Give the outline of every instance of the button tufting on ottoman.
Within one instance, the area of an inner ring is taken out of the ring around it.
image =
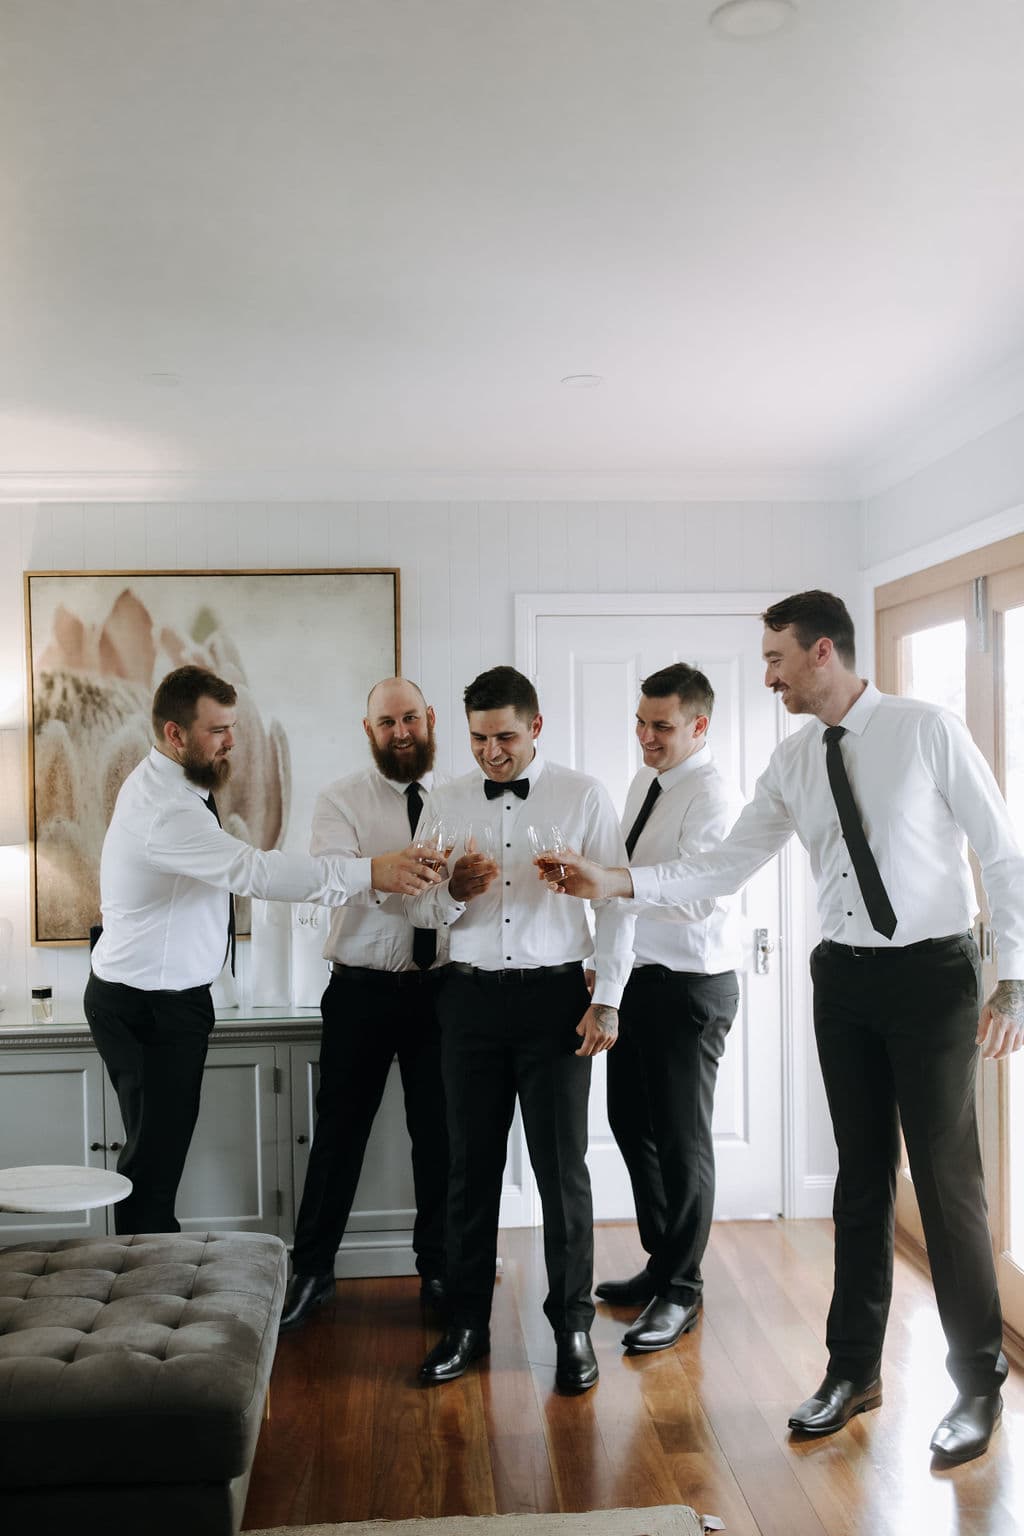
[[[60,1533],[65,1536],[110,1529],[111,1518],[131,1516],[149,1536],[189,1530],[191,1536],[218,1536],[238,1530],[273,1359],[286,1279],[286,1250],[278,1238],[260,1234],[177,1234],[34,1242],[0,1250],[0,1508],[4,1532]]]

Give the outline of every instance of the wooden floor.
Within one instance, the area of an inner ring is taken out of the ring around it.
[[[683,1502],[721,1517],[730,1536],[1017,1536],[1024,1531],[1024,1373],[1014,1367],[1004,1393],[1004,1422],[987,1456],[957,1469],[933,1471],[927,1442],[955,1392],[943,1368],[944,1345],[927,1279],[907,1260],[899,1260],[884,1365],[885,1403],[825,1440],[790,1441],[787,1413],[818,1384],[823,1370],[823,1329],[831,1278],[831,1224],[821,1221],[716,1224],[705,1264],[705,1314],[699,1327],[670,1351],[626,1358],[618,1341],[634,1313],[599,1305],[593,1335],[602,1374],[597,1388],[579,1398],[561,1398],[553,1389],[554,1345],[541,1306],[545,1288],[540,1232],[529,1230],[502,1233],[503,1272],[496,1289],[491,1356],[456,1382],[428,1389],[417,1386],[416,1367],[438,1334],[421,1320],[416,1279],[348,1280],[304,1328],[281,1338],[272,1380],[270,1420],[263,1425],[246,1511],[245,1528],[361,1519],[590,1509]],[[627,1276],[643,1264],[635,1226],[615,1224],[597,1229],[597,1278]]]

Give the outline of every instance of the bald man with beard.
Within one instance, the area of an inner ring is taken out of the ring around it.
[[[444,1227],[448,1155],[436,996],[448,953],[444,937],[413,928],[401,902],[372,889],[333,915],[324,957],[331,963],[331,979],[321,1002],[323,1022],[316,1124],[293,1246],[293,1273],[280,1326],[293,1329],[334,1292],[334,1263],[349,1217],[370,1133],[394,1058],[398,1058],[411,1143],[416,1206],[413,1242],[423,1301],[439,1311],[443,1303],[445,1262]],[[441,779],[433,773],[435,712],[414,682],[392,677],[373,686],[363,722],[374,764],[327,786],[317,798],[312,824],[311,851],[370,855],[408,841],[417,824],[423,799]]]

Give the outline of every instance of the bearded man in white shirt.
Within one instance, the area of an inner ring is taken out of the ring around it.
[[[371,888],[334,911],[323,956],[331,963],[331,979],[320,1004],[323,1018],[316,1124],[293,1244],[293,1273],[281,1322],[283,1330],[299,1325],[316,1305],[334,1295],[334,1261],[350,1215],[368,1140],[394,1058],[398,1059],[410,1138],[416,1207],[413,1241],[423,1303],[439,1311],[443,1306],[445,1261],[444,1228],[448,1151],[440,1067],[440,1029],[435,1005],[447,958],[447,946],[432,929],[414,929],[398,896],[385,897]],[[423,797],[446,779],[435,775],[435,714],[415,682],[393,677],[374,685],[363,722],[374,765],[329,784],[317,797],[312,821],[311,854],[358,857],[384,850],[415,830],[421,818]]]
[[[828,1434],[881,1401],[880,1363],[892,1281],[895,1188],[902,1123],[957,1398],[930,1441],[939,1465],[966,1461],[984,1452],[1001,1415],[1001,1385],[1007,1370],[975,1115],[976,1058],[1004,1058],[1024,1043],[1024,857],[993,776],[960,719],[937,706],[881,693],[856,675],[853,624],[841,600],[814,590],[786,599],[763,614],[766,681],[790,712],[817,719],[777,747],[748,805],[717,853],[645,868],[600,871],[586,861],[566,860],[565,890],[586,896],[619,896],[666,907],[735,891],[795,833],[811,854],[823,939],[811,956],[817,1043],[839,1155],[835,1201],[835,1287],[827,1325],[828,1370],[818,1390],[792,1413],[790,1427],[808,1435]],[[998,943],[999,984],[980,1010],[980,963],[971,928],[978,909],[964,843],[977,854]]]
[[[618,1003],[631,965],[632,920],[612,903],[595,908],[596,942],[592,940],[583,907],[561,901],[534,878],[529,827],[549,849],[557,827],[568,842],[601,859],[626,852],[607,791],[593,779],[544,760],[535,748],[543,723],[531,681],[509,666],[481,673],[464,691],[471,749],[480,769],[433,792],[423,814],[447,818],[463,851],[435,893],[406,903],[413,922],[449,930],[451,965],[441,996],[442,1058],[451,1151],[447,1232],[448,1330],[421,1366],[420,1377],[428,1385],[456,1378],[490,1349],[489,1322],[494,1282],[500,1196],[509,1130],[518,1097],[542,1205],[548,1292],[544,1307],[556,1340],[556,1387],[577,1394],[595,1385],[599,1371],[590,1340],[593,1230],[590,1182],[585,1160],[591,1057],[615,1045]],[[582,963],[594,952],[596,976],[592,998],[588,994]]]
[[[633,970],[621,1003],[619,1040],[607,1068],[607,1116],[631,1179],[641,1243],[649,1256],[646,1268],[629,1279],[598,1284],[596,1296],[617,1305],[644,1305],[644,1310],[622,1338],[630,1352],[645,1353],[670,1347],[699,1321],[703,1289],[701,1265],[711,1226],[715,1186],[712,1113],[718,1067],[737,1008],[740,950],[734,914],[727,902],[716,900],[679,908],[672,922],[641,912],[635,925]],[[635,728],[645,762],[629,789],[622,823],[629,859],[641,865],[708,852],[718,846],[737,818],[743,799],[717,768],[707,737],[715,696],[704,673],[677,662],[642,680]]]
[[[84,1004],[91,1033],[116,1091],[126,1133],[117,1169],[132,1180],[132,1193],[114,1208],[117,1233],[178,1232],[175,1199],[199,1109],[202,1078],[214,1013],[209,987],[234,951],[233,893],[336,907],[369,889],[411,895],[437,880],[410,848],[372,858],[303,856],[255,849],[221,828],[213,791],[227,783],[234,740],[236,690],[204,667],[185,666],[165,676],[156,692],[151,713],[156,745],[122,784],[104,842],[100,870],[102,932],[93,950]]]

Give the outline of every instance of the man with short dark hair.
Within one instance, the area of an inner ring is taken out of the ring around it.
[[[701,1263],[710,1230],[716,1188],[712,1118],[718,1067],[738,1004],[737,966],[741,957],[734,916],[726,903],[718,900],[678,908],[679,922],[661,921],[642,911],[635,926],[633,969],[621,1002],[619,1040],[607,1066],[608,1120],[630,1175],[641,1242],[649,1257],[646,1268],[629,1279],[599,1283],[595,1294],[608,1302],[645,1308],[622,1338],[630,1352],[645,1353],[670,1347],[699,1321],[703,1290]],[[645,759],[628,792],[622,825],[630,861],[642,865],[708,852],[719,846],[743,805],[737,788],[723,778],[706,739],[715,697],[706,675],[680,661],[642,680],[635,729]]]
[[[432,929],[414,929],[398,896],[385,897],[371,888],[334,911],[324,952],[332,973],[320,1005],[323,1018],[315,1128],[293,1243],[293,1272],[280,1325],[286,1330],[302,1323],[316,1305],[334,1295],[334,1260],[348,1223],[368,1140],[394,1058],[398,1059],[410,1138],[416,1207],[413,1243],[423,1302],[439,1311],[443,1306],[445,1261],[444,1227],[448,1153],[440,1059],[440,1030],[435,1003],[447,960],[447,946]],[[386,849],[415,829],[421,819],[423,798],[445,779],[434,774],[435,714],[416,683],[396,676],[377,683],[369,694],[363,725],[374,764],[333,782],[320,792],[314,808],[310,852],[355,858]]]
[[[214,1014],[209,988],[232,951],[234,925],[231,893],[338,906],[368,888],[411,895],[437,879],[410,849],[367,859],[304,856],[255,849],[221,828],[212,790],[228,781],[234,737],[235,688],[206,669],[189,665],[169,674],[157,689],[153,707],[155,746],[122,784],[103,845],[100,873],[103,931],[93,951],[84,1004],[92,1035],[117,1093],[126,1134],[117,1169],[133,1181],[132,1194],[114,1208],[117,1233],[176,1232],[175,1199],[199,1109],[202,1076]]]
[[[579,896],[621,896],[665,907],[735,891],[796,833],[811,855],[823,938],[811,956],[817,1045],[839,1154],[835,1201],[835,1287],[827,1324],[828,1368],[820,1387],[789,1418],[791,1428],[812,1435],[828,1434],[881,1401],[880,1361],[892,1286],[894,1203],[902,1124],[957,1398],[935,1431],[930,1447],[942,1463],[964,1462],[984,1452],[1001,1415],[1001,1385],[1007,1371],[975,1113],[975,1083],[979,1045],[985,1057],[1004,1058],[1024,1043],[1024,857],[991,772],[960,719],[935,705],[882,694],[854,672],[853,624],[843,602],[831,594],[812,590],[787,599],[764,612],[765,681],[790,712],[817,718],[777,746],[749,804],[718,851],[642,869],[604,871],[568,858],[563,888]],[[998,941],[999,983],[980,1011],[980,963],[971,928],[978,909],[964,842],[978,857]]]
[[[497,667],[478,676],[464,691],[470,742],[479,769],[433,792],[423,813],[450,819],[462,851],[445,882],[407,903],[412,920],[449,932],[451,963],[439,1004],[442,1026],[442,1062],[451,1150],[448,1203],[448,1330],[420,1368],[421,1379],[430,1384],[454,1379],[488,1351],[501,1187],[509,1131],[518,1098],[542,1205],[548,1293],[544,1308],[556,1338],[556,1386],[565,1393],[583,1392],[595,1384],[599,1371],[590,1340],[593,1230],[590,1182],[585,1160],[591,1057],[616,1042],[618,1002],[630,968],[632,921],[612,903],[596,906],[596,982],[590,999],[582,967],[594,947],[583,908],[561,902],[534,878],[532,841],[552,852],[560,830],[567,843],[601,859],[625,854],[608,793],[593,779],[542,759],[535,746],[543,725],[533,684],[511,667]]]

